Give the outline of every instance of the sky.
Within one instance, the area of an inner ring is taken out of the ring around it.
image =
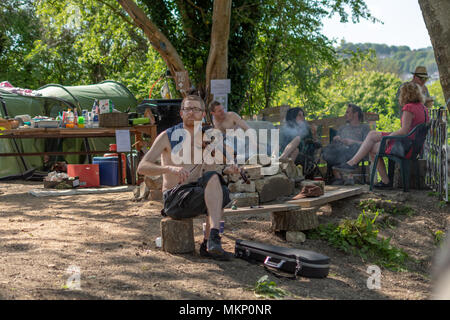
[[[373,16],[385,24],[373,23],[366,20],[361,20],[360,23],[354,24],[351,22],[343,24],[339,22],[339,18],[336,14],[330,19],[324,21],[323,33],[330,39],[336,39],[339,43],[342,38],[347,42],[358,43],[364,43],[366,42],[400,46],[405,45],[413,49],[425,48],[431,46],[431,42],[423,19],[418,0],[366,0],[366,5]]]

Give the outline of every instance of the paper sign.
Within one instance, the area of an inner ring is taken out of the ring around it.
[[[211,93],[214,94],[227,94],[231,92],[231,83],[230,79],[222,79],[218,80],[211,80]]]
[[[130,132],[129,130],[116,130],[116,138],[117,152],[129,152],[131,151]]]

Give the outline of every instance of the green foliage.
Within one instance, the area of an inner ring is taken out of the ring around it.
[[[445,100],[440,80],[438,80],[427,86],[429,91],[430,95],[431,96],[435,98],[434,106],[437,107],[441,106],[445,106]]]
[[[378,57],[377,70],[382,72],[393,73],[399,76],[411,77],[411,72],[413,72],[417,66],[421,65],[426,67],[429,74],[432,74],[438,72],[438,70],[433,50],[431,47],[413,50],[406,46],[389,46],[385,44],[363,43],[347,43],[343,40],[340,44],[340,48],[353,51],[360,50],[367,51],[373,49]]]
[[[395,270],[401,270],[403,265],[409,256],[402,250],[395,247],[390,244],[391,238],[378,237],[379,230],[376,222],[379,212],[372,213],[363,211],[356,219],[344,219],[338,224],[330,223],[326,225],[322,225],[310,233],[311,238],[327,240],[330,245],[347,253],[351,253],[359,256],[364,260],[371,260],[387,268]]]
[[[441,246],[445,237],[445,232],[441,231],[443,230],[439,230],[434,233],[434,242],[436,246]]]
[[[397,204],[398,203],[392,204],[392,201],[374,201],[373,199],[364,200],[360,201],[359,206],[360,208],[369,212],[378,212],[380,215],[384,213],[396,216],[397,215],[404,215],[411,216],[414,214],[414,210],[410,207],[405,205],[405,206]]]
[[[243,105],[242,113],[248,114],[257,113],[261,109],[287,103],[300,101],[304,103],[312,100],[320,88],[320,81],[328,73],[327,68],[336,68],[339,63],[338,58],[332,44],[321,32],[323,18],[336,14],[340,15],[341,21],[345,22],[350,19],[345,9],[351,8],[351,21],[357,21],[361,18],[374,20],[368,11],[364,1],[347,0],[314,2],[301,0],[285,0],[281,1],[264,1],[262,21],[259,26],[258,39],[255,49],[254,59],[251,65],[252,70],[251,85],[247,96],[247,100]],[[286,95],[286,91],[293,93]]]
[[[34,73],[35,68],[39,66],[39,63],[25,61],[25,58],[33,47],[34,42],[40,38],[40,23],[35,13],[35,9],[31,0],[9,0],[0,2],[0,81],[7,80],[16,86],[29,87],[33,88],[40,82],[34,77],[29,76]]]
[[[9,81],[15,85],[34,89],[48,83],[59,83],[65,85],[78,85],[96,83],[108,79],[120,81],[130,88],[138,99],[147,96],[151,86],[165,70],[165,64],[156,52],[149,47],[149,43],[141,32],[122,14],[116,1],[110,0],[99,1],[89,0],[76,1],[72,0],[56,1],[51,0],[25,1],[8,0],[9,6],[4,7],[0,6],[1,14],[11,18],[11,22],[3,26],[9,29],[4,33],[0,31],[0,34],[14,34],[16,38],[28,40],[17,44],[22,53],[20,55],[9,42],[5,55],[0,54],[0,66],[7,65],[7,68],[0,67],[0,78]],[[158,92],[162,85],[160,82],[153,91]],[[18,6],[18,2],[26,4]],[[22,25],[21,29],[14,26]]]
[[[254,287],[249,290],[255,291],[254,292],[255,296],[259,298],[282,299],[282,298],[290,295],[291,294],[287,291],[280,288],[277,288],[276,283],[273,281],[269,281],[267,275],[265,275],[258,279]]]

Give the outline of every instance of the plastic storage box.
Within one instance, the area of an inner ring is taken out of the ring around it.
[[[93,157],[93,163],[99,165],[100,181],[100,185],[117,186],[119,183],[118,157]]]

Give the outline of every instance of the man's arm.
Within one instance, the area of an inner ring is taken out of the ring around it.
[[[244,130],[245,131],[249,129],[250,127],[248,125],[237,113],[231,112],[232,115],[237,126]]]
[[[163,152],[166,152],[170,150],[170,143],[166,132],[164,131],[158,136],[149,151],[145,155],[139,164],[138,168],[137,170],[139,174],[147,176],[157,176],[163,174],[170,174],[177,175],[180,183],[184,182],[187,178],[189,176],[189,172],[185,169],[181,167],[170,166],[164,165],[160,165],[156,164],[156,162]]]

